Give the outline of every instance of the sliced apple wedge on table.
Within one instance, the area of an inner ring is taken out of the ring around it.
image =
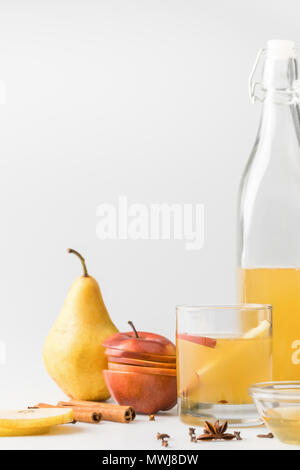
[[[133,365],[152,368],[152,367],[168,369],[176,369],[176,363],[158,362],[141,360],[133,358],[127,358],[111,356],[107,356],[108,362],[110,362],[122,364]]]
[[[73,421],[73,412],[71,408],[64,409],[60,408],[52,408],[50,409],[36,409],[14,410],[0,410],[0,436],[18,436],[44,434],[48,432],[52,426],[69,423]]]
[[[109,362],[108,365],[108,369],[111,370],[116,370],[128,372],[133,372],[145,374],[161,375],[176,376],[176,369],[161,368],[153,367],[145,367],[132,365],[124,364]]]
[[[144,353],[131,351],[126,351],[110,348],[106,348],[105,353],[108,356],[116,357],[121,358],[130,358],[140,360],[158,362],[171,363],[175,364],[176,362],[176,356],[174,351],[174,355],[161,355]]]

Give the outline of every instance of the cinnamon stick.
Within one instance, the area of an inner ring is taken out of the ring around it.
[[[94,410],[89,407],[85,407],[69,406],[71,407],[73,411],[74,421],[82,422],[87,423],[93,423],[95,424],[100,422],[102,417],[101,413]],[[63,406],[58,406],[52,405],[45,403],[40,403],[35,407],[40,408],[66,408]]]
[[[89,401],[75,400],[70,400],[69,402],[59,401],[57,406],[63,406],[87,408],[91,409],[97,412],[101,413],[103,420],[125,423],[129,423],[135,419],[136,413],[133,407],[127,406],[121,406],[119,405],[106,403]]]
[[[73,410],[74,420],[79,422],[92,423],[96,424],[100,422],[102,418],[101,412],[97,412],[89,409],[85,409],[82,407],[72,407]]]

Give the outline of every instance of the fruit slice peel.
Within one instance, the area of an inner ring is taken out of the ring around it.
[[[145,367],[150,367],[176,369],[176,363],[159,362],[142,360],[137,359],[133,358],[127,358],[115,356],[107,356],[108,361],[111,362],[123,364],[140,366]]]
[[[107,348],[104,353],[108,356],[120,357],[127,358],[133,358],[141,360],[145,360],[157,362],[170,362],[175,363],[176,361],[176,355],[161,355],[145,353],[129,351],[116,349],[117,348]]]
[[[168,369],[154,368],[138,366],[109,362],[108,365],[108,369],[110,370],[119,371],[139,373],[153,375],[159,375],[176,376],[176,369]]]
[[[29,429],[46,428],[54,425],[65,424],[73,421],[73,410],[70,408],[66,409],[58,408],[52,408],[50,409],[36,409],[14,410],[0,410],[0,428],[19,429]]]
[[[50,431],[51,427],[45,426],[43,427],[31,428],[18,428],[0,427],[0,437],[20,436],[24,436],[41,435],[46,434]]]

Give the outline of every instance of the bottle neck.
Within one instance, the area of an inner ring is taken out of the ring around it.
[[[269,52],[263,52],[263,49],[259,54],[251,74],[250,77],[249,86],[250,96],[253,102],[257,101],[263,101],[267,97],[268,101],[272,97],[274,101],[284,104],[289,104],[298,103],[300,100],[300,83],[298,70],[299,70],[298,60],[294,53],[287,57],[276,56]],[[259,80],[255,75],[259,64],[263,57],[264,60],[262,66],[262,74]]]
[[[298,89],[298,63],[296,57],[280,58],[274,57],[271,55],[267,55],[263,66],[262,83],[262,88],[267,92],[271,91],[278,92],[292,92]]]
[[[260,125],[258,136],[258,140],[261,144],[266,143],[271,143],[286,154],[291,144],[300,145],[300,111],[299,106],[296,100],[291,100],[291,93],[284,93],[271,90],[267,90],[264,99]]]
[[[298,68],[298,62],[296,56],[291,55],[286,57],[279,56],[271,51],[267,52],[263,67],[262,79],[263,103],[263,107],[258,139],[262,141],[266,140],[274,143],[280,148],[296,141],[299,146],[300,138],[299,101]]]

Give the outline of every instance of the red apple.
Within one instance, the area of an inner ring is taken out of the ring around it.
[[[108,370],[103,371],[106,384],[111,394],[119,404],[133,405],[137,412],[150,414],[162,410],[167,410],[175,405],[177,396],[176,383],[176,349],[174,344],[163,336],[148,332],[137,332],[132,322],[127,322],[133,327],[133,332],[117,333],[104,340],[105,353],[108,358]]]
[[[176,369],[166,369],[154,367],[145,367],[132,365],[109,362],[108,365],[108,369],[111,370],[116,370],[129,372],[133,372],[145,374],[161,375],[176,376]]]
[[[108,370],[104,370],[103,373],[108,389],[113,397],[119,405],[128,405],[133,407],[138,413],[153,414],[161,410],[164,411],[171,409],[175,406],[177,399],[176,377],[165,375],[157,375],[122,371]]]
[[[107,356],[108,361],[111,362],[123,364],[133,365],[145,367],[151,367],[171,369],[176,369],[176,363],[159,362],[143,360],[133,358],[119,357],[111,356]]]
[[[161,355],[174,356],[176,353],[176,349],[174,344],[166,338],[160,335],[148,332],[136,332],[132,331],[123,333],[118,332],[107,338],[105,340],[102,344],[104,347],[109,348],[118,349],[122,351],[155,355]]]

